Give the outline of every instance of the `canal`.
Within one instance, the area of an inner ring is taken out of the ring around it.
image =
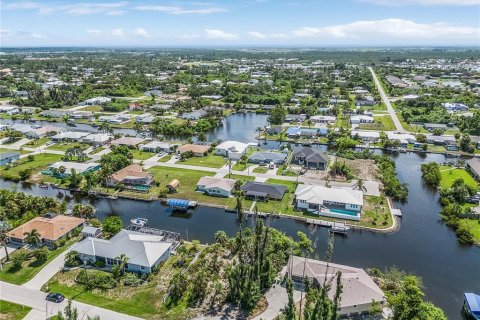
[[[433,191],[423,184],[420,171],[421,164],[429,161],[445,162],[445,156],[436,154],[420,155],[413,153],[402,153],[393,156],[396,163],[399,179],[409,185],[409,200],[403,204],[396,202],[395,206],[402,209],[403,215],[400,230],[391,234],[378,234],[367,232],[351,232],[345,237],[336,237],[333,261],[357,267],[386,269],[394,266],[404,271],[414,273],[422,278],[425,286],[426,298],[444,309],[450,319],[459,319],[461,315],[462,298],[463,292],[480,292],[480,248],[459,245],[455,233],[442,222],[438,213],[441,209],[438,200],[438,193]],[[102,219],[109,215],[119,215],[125,224],[129,224],[130,219],[139,216],[148,218],[150,226],[181,233],[184,239],[197,239],[205,243],[213,243],[215,231],[224,230],[231,236],[239,229],[235,215],[219,209],[200,207],[192,214],[187,216],[174,214],[170,209],[164,207],[158,202],[145,202],[121,199],[98,199],[91,202],[97,210],[97,217]],[[223,140],[235,140],[245,142],[255,142],[256,128],[267,125],[267,115],[248,113],[237,113],[222,120],[222,125],[208,135],[208,141]],[[328,234],[327,229],[310,230],[304,223],[288,219],[270,219],[266,223],[295,238],[297,231],[303,231],[316,241],[316,250],[313,255],[324,256]],[[58,197],[71,203],[91,201],[69,193],[52,189],[42,189],[35,185],[17,184],[0,180],[0,188],[11,188],[31,194]],[[260,142],[263,148],[278,149],[279,142]],[[80,130],[97,131],[88,125],[78,125]],[[2,119],[0,123],[9,123]],[[318,148],[325,149],[325,145]]]

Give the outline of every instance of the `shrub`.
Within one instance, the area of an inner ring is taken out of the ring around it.
[[[141,279],[134,273],[129,272],[131,273],[126,273],[125,279],[124,281],[124,285],[127,286],[137,286],[141,284]]]
[[[104,268],[105,266],[105,261],[103,260],[97,260],[96,259],[95,264],[98,268]]]

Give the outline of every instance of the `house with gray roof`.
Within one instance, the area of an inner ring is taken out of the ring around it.
[[[240,189],[245,192],[245,197],[251,199],[256,200],[260,200],[264,201],[270,199],[281,200],[287,191],[287,187],[283,185],[272,184],[262,183],[264,182],[247,181]]]
[[[255,152],[249,157],[248,162],[251,163],[257,164],[264,163],[268,163],[272,162],[277,165],[282,164],[284,163],[286,158],[287,158],[287,154],[283,153],[271,152],[265,152],[257,151],[259,152]]]
[[[153,268],[168,259],[174,247],[174,243],[165,238],[163,235],[150,234],[123,229],[109,240],[89,237],[76,244],[72,249],[78,252],[82,261],[93,263],[97,261],[104,261],[107,268],[120,264],[118,257],[123,254],[128,257],[128,261],[125,266],[125,270],[130,272],[151,273]]]
[[[4,165],[15,161],[19,160],[20,156],[20,153],[18,152],[0,152],[0,165]]]
[[[470,170],[475,179],[480,181],[480,159],[476,158],[473,158],[466,161],[466,168]]]
[[[304,285],[304,279],[307,278],[315,285],[320,285],[336,276],[339,271],[341,274],[340,281],[343,287],[340,303],[338,307],[338,312],[340,316],[364,314],[368,314],[374,303],[378,303],[382,308],[386,300],[385,294],[374,281],[363,269],[312,259],[307,259],[297,256],[290,256],[286,272],[297,285]],[[333,300],[336,290],[336,281],[332,281],[332,285],[327,295]]]
[[[203,176],[205,177],[200,178],[197,183],[196,190],[203,192],[211,196],[224,197],[230,197],[236,181],[233,179],[219,178],[207,176]]]
[[[316,169],[325,170],[328,164],[328,159],[327,155],[322,152],[318,149],[310,147],[303,147],[299,149],[294,150],[292,160],[293,163],[312,169]]]

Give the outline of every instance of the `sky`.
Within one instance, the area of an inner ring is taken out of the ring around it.
[[[480,0],[288,0],[156,1],[148,0],[142,1],[90,0],[68,1],[44,0],[40,1],[0,0],[0,47],[90,46],[99,47],[113,46],[128,47],[233,47],[240,46],[263,47],[283,47],[287,46],[314,47],[341,46],[383,47],[390,46],[471,46],[480,47]]]

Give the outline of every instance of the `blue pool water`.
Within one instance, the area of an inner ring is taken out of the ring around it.
[[[343,209],[329,209],[329,211],[336,213],[337,213],[353,216],[357,216],[357,212]]]

